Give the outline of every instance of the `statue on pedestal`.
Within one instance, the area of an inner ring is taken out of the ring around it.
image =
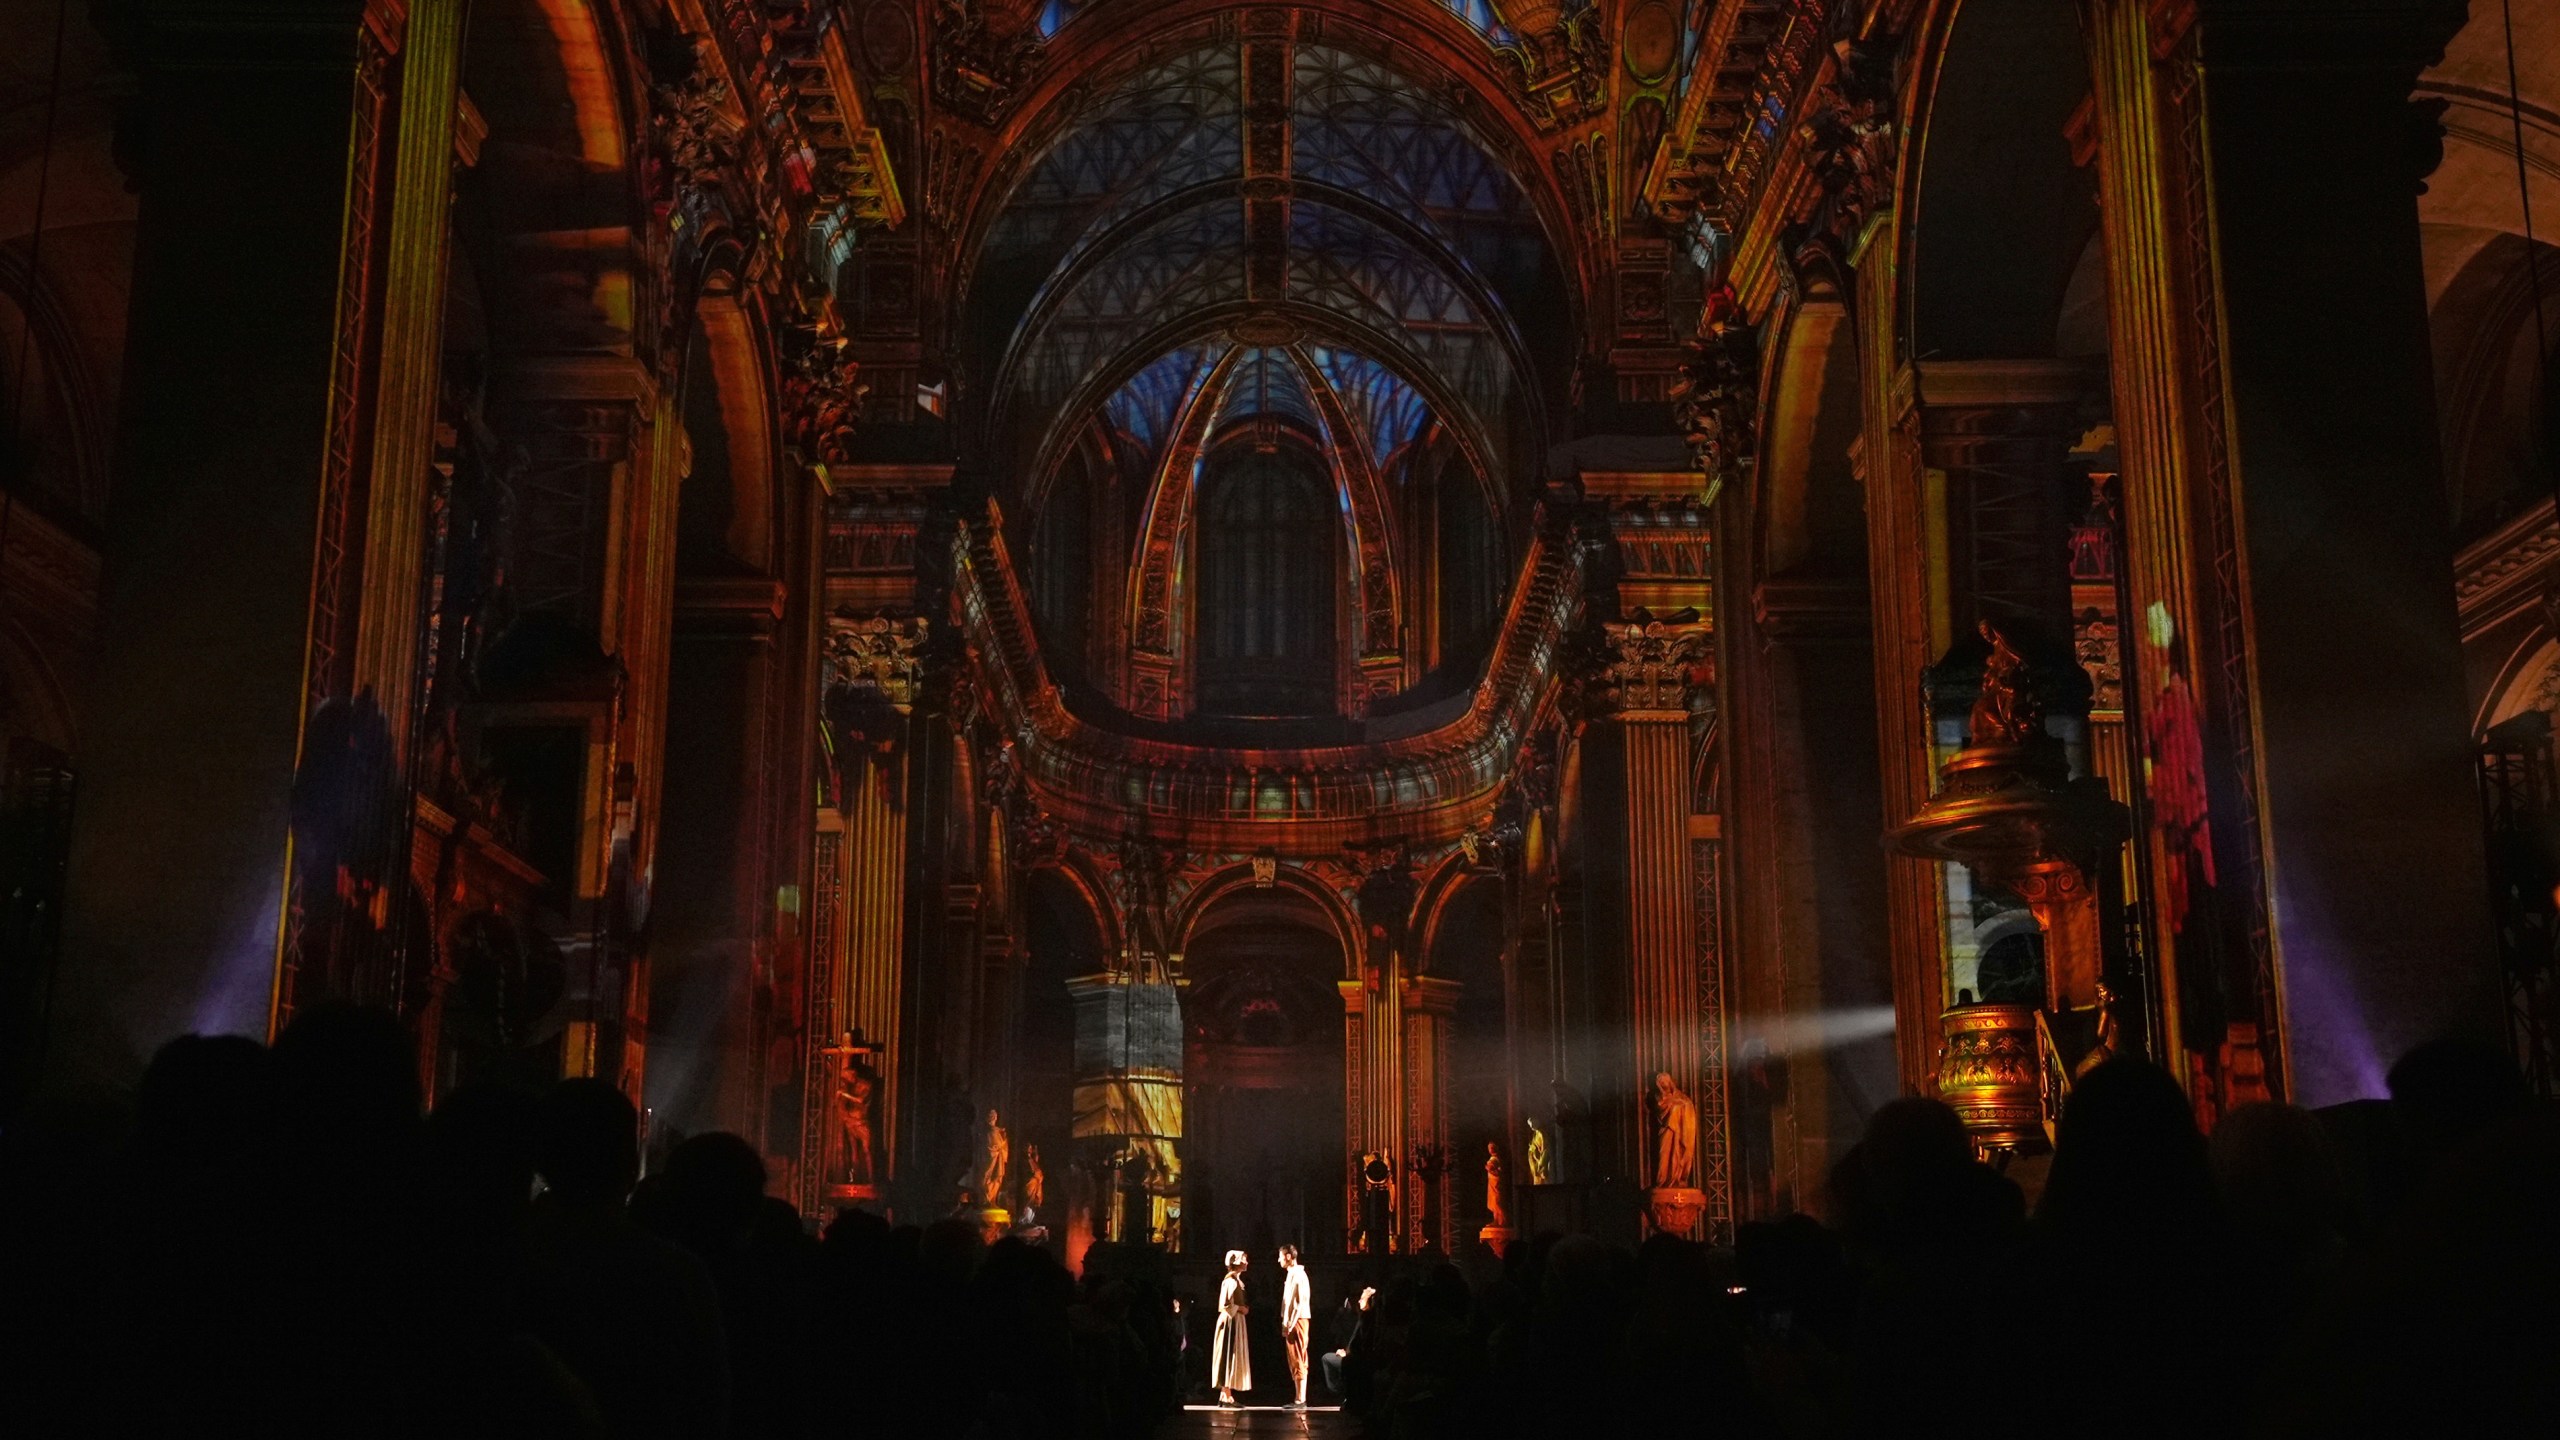
[[[1505,1164],[1498,1144],[1489,1142],[1484,1167],[1486,1182],[1486,1207],[1489,1219],[1489,1228],[1504,1230],[1510,1229],[1504,1192]]]
[[[877,1049],[862,1042],[859,1031],[847,1032],[838,1045],[826,1047],[824,1052],[838,1057],[833,1087],[834,1151],[828,1182],[858,1190],[871,1186],[877,1177],[872,1109],[878,1078],[861,1058]]]
[[[1549,1141],[1533,1116],[1527,1120],[1529,1137],[1526,1148],[1526,1163],[1528,1182],[1531,1186],[1544,1186],[1552,1182]]]
[[[1694,1186],[1698,1127],[1696,1103],[1682,1091],[1667,1071],[1655,1076],[1652,1100],[1655,1116],[1655,1133],[1653,1186],[1658,1189],[1684,1189]]]
[[[964,1183],[973,1183],[978,1206],[993,1209],[1001,1206],[1010,1160],[1010,1143],[996,1108],[987,1109],[979,1140],[979,1158],[973,1176],[964,1178]]]

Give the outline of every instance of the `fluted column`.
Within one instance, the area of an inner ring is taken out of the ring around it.
[[[1626,882],[1624,936],[1633,1079],[1648,1097],[1658,1075],[1668,1075],[1681,1092],[1694,1098],[1699,1088],[1699,954],[1689,822],[1691,793],[1689,711],[1690,688],[1708,667],[1709,629],[1704,623],[1609,622],[1602,693],[1623,736]],[[1655,1229],[1688,1236],[1696,1231],[1702,1210],[1694,1161],[1683,1173],[1662,1173],[1655,1161],[1649,1116],[1637,1125],[1639,1165],[1652,1198],[1650,1221]]]
[[[1338,982],[1345,1006],[1345,1081],[1347,1232],[1356,1242],[1361,1223],[1363,1188],[1362,1161],[1365,1154],[1381,1156],[1390,1175],[1391,1235],[1407,1234],[1410,1188],[1407,1182],[1403,1054],[1404,1000],[1387,961],[1382,960],[1376,970],[1362,969],[1367,979]]]
[[[362,569],[363,598],[354,651],[354,689],[373,689],[396,742],[405,742],[419,666],[425,524],[440,377],[460,71],[467,0],[407,0],[388,236],[383,255],[380,347]]]
[[[909,817],[905,800],[911,710],[921,678],[925,620],[906,617],[831,618],[826,639],[825,701],[839,720],[837,810],[819,820],[818,906],[805,1033],[807,1113],[816,1130],[803,1136],[805,1169],[827,1170],[828,1108],[841,1058],[826,1047],[852,1044],[877,1076],[869,1113],[876,1166],[868,1182],[876,1191],[897,1179],[903,1044],[902,1028]]]
[[[1419,1252],[1425,1244],[1437,1244],[1445,1254],[1457,1250],[1451,1177],[1462,1173],[1461,1158],[1449,1153],[1449,1093],[1452,1032],[1460,987],[1459,982],[1417,975],[1402,981],[1404,1042],[1402,1047],[1404,1152],[1410,1199],[1400,1225],[1408,1253]]]

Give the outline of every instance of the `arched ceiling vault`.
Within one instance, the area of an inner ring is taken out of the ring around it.
[[[1000,469],[1034,492],[1072,442],[1126,384],[1189,345],[1318,343],[1351,350],[1386,368],[1457,436],[1481,475],[1512,473],[1545,443],[1545,402],[1564,389],[1581,298],[1565,281],[1580,270],[1551,238],[1572,233],[1497,76],[1486,37],[1452,10],[1346,3],[1234,11],[1196,0],[1150,14],[1146,43],[1129,33],[1126,9],[1078,15],[1052,38],[1043,81],[1014,115],[961,220],[956,344],[972,383],[961,396]],[[1357,468],[1373,473],[1386,457],[1366,454]]]

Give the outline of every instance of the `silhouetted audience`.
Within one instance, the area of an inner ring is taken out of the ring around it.
[[[300,1016],[275,1045],[191,1035],[161,1049],[128,1104],[50,1105],[0,1130],[0,1416],[23,1435],[303,1435],[1141,1440],[1159,1433],[1186,1384],[1175,1260],[1148,1246],[1091,1245],[1074,1276],[1038,1236],[987,1242],[965,1217],[916,1228],[845,1210],[814,1238],[747,1141],[722,1132],[685,1137],[642,1179],[639,1115],[612,1084],[568,1079],[542,1094],[466,1085],[423,1115],[413,1052],[388,1016],[325,1008]],[[2012,1415],[2076,1437],[2560,1434],[2560,1124],[2500,1051],[2453,1040],[2417,1048],[2390,1072],[2391,1101],[2319,1112],[2261,1104],[2222,1116],[2208,1141],[2170,1077],[2138,1060],[2114,1059],[2075,1081],[2036,1200],[1978,1155],[1956,1114],[1928,1098],[1887,1103],[1826,1177],[1825,1214],[1742,1224],[1729,1251],[1657,1234],[1632,1252],[1584,1235],[1539,1234],[1506,1250],[1364,1262],[1324,1335],[1316,1402],[1346,1404],[1375,1440],[1581,1436],[1851,1437],[1971,1434]]]

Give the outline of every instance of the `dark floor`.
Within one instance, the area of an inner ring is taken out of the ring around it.
[[[1159,1434],[1161,1440],[1206,1440],[1210,1437],[1312,1437],[1316,1440],[1348,1440],[1358,1432],[1353,1418],[1337,1409],[1318,1408],[1303,1412],[1263,1406],[1228,1408],[1192,1405],[1171,1420]]]

